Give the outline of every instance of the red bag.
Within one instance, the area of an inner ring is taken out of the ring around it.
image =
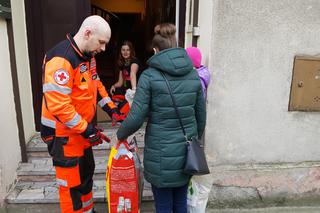
[[[133,154],[129,150],[128,142],[124,141],[125,142],[119,142],[116,147],[116,152],[113,151],[113,156],[110,155],[111,159],[110,165],[108,165],[107,178],[107,185],[109,192],[108,191],[109,213],[122,213],[126,212],[139,213],[139,195],[137,174],[136,172],[134,158]]]

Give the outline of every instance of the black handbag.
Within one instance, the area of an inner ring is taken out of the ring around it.
[[[207,163],[203,145],[197,137],[191,137],[191,140],[187,137],[181,118],[173,95],[168,81],[164,73],[160,72],[165,80],[170,95],[172,100],[173,106],[177,115],[182,130],[185,138],[186,140],[187,152],[186,159],[184,167],[184,170],[183,170],[185,174],[194,175],[202,175],[209,174],[210,172],[209,168]]]

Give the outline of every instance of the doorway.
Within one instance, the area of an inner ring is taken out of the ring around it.
[[[45,53],[61,40],[64,40],[67,33],[76,31],[85,17],[91,14],[98,14],[105,18],[109,23],[112,30],[112,37],[107,49],[103,54],[97,55],[97,66],[100,77],[107,90],[117,80],[118,72],[115,68],[115,60],[119,45],[124,39],[131,40],[136,50],[136,54],[142,65],[142,70],[146,66],[145,62],[151,56],[150,46],[150,42],[153,35],[153,29],[156,24],[167,22],[175,23],[176,0],[123,0],[119,1],[91,0],[57,0],[53,1],[49,0],[33,0],[35,1],[24,0],[25,4],[29,57],[31,79],[36,130],[40,131],[41,117],[42,89],[42,63]],[[179,46],[183,46],[184,42],[185,12],[186,0],[177,0],[179,3]]]
[[[176,0],[123,0],[121,4],[117,1],[91,0],[91,10],[92,14],[96,14],[104,17],[110,24],[112,32],[112,36],[110,42],[106,51],[96,57],[97,61],[97,67],[100,78],[106,88],[110,88],[118,79],[118,71],[115,63],[118,55],[121,43],[125,40],[131,41],[135,49],[136,55],[141,65],[140,72],[146,68],[146,62],[153,53],[151,49],[151,42],[153,35],[153,29],[157,24],[166,22],[175,23],[176,15]],[[179,29],[179,46],[183,46],[184,42],[184,36],[185,10],[186,0],[180,0],[179,3]]]

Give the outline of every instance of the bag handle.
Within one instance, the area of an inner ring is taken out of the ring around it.
[[[174,96],[173,96],[171,88],[169,83],[164,73],[160,71],[161,74],[165,80],[166,84],[168,88],[168,90],[172,100],[173,106],[177,115],[179,122],[185,138],[186,138],[186,141],[188,141],[188,140],[183,124],[178,110]]]

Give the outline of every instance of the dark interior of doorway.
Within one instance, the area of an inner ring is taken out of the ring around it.
[[[66,38],[66,34],[70,32],[76,32],[85,17],[93,13],[91,0],[32,0],[24,0],[25,5],[28,45],[29,58],[32,87],[34,115],[36,130],[40,132],[41,116],[42,90],[42,65],[44,54],[56,44]],[[153,33],[153,29],[155,25],[163,22],[175,23],[175,0],[146,0],[146,11],[144,19],[141,21],[141,16],[133,13],[119,14],[107,14],[115,21],[110,23],[113,33],[112,38],[118,38],[114,43],[110,43],[105,55],[96,56],[100,63],[97,63],[101,79],[107,88],[110,88],[111,84],[117,80],[118,76],[117,70],[114,67],[114,60],[116,53],[118,41],[125,39],[125,35],[132,41],[136,48],[137,55],[143,66],[150,55],[147,48],[151,40]],[[180,47],[184,40],[185,12],[185,4],[186,0],[180,0],[179,35]],[[121,25],[116,21],[117,17],[122,20]],[[119,29],[119,36],[114,36],[118,27]]]
[[[92,10],[92,14],[97,14],[101,15],[105,14],[105,18],[110,24],[112,32],[112,36],[107,48],[106,51],[96,56],[98,73],[103,84],[108,88],[118,80],[119,70],[117,69],[116,62],[121,44],[124,40],[128,40],[132,42],[136,52],[136,56],[140,62],[140,73],[147,67],[146,62],[153,53],[150,45],[153,35],[153,30],[155,25],[166,22],[175,23],[176,0],[146,0],[146,10],[144,18],[140,13],[116,13],[112,11],[107,11],[94,5],[91,5]],[[185,14],[185,0],[180,1],[180,14]],[[182,27],[179,31],[180,47],[184,37],[184,30]],[[184,27],[184,16],[181,16],[179,21]],[[124,8],[127,5],[123,5]]]

